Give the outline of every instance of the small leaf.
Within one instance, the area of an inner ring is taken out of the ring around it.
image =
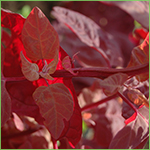
[[[20,55],[22,63],[22,71],[25,77],[30,81],[34,81],[39,79],[39,72],[38,74],[39,69],[38,65],[34,63],[32,63],[27,60],[22,52],[20,52]]]
[[[72,116],[73,110],[73,99],[68,89],[65,85],[60,83],[55,83],[57,84],[52,84],[47,87],[45,86],[41,86],[37,88],[33,94],[33,97],[38,106],[39,106],[41,115],[45,118],[45,122],[44,123],[47,128],[51,134],[54,139],[58,139],[60,136],[65,126],[64,121],[64,120],[69,121],[70,117]]]
[[[36,61],[42,59],[53,59],[56,54],[59,50],[59,40],[57,32],[55,30],[41,10],[37,7],[34,7],[29,15],[26,20],[23,27],[22,34],[22,41],[24,45],[26,51],[27,57],[31,59],[32,61]]]
[[[130,88],[127,94],[130,100],[131,101],[135,104],[138,105],[142,105],[143,104],[147,107],[149,108],[149,103],[147,99],[144,94],[143,94],[137,89],[132,89]]]
[[[105,94],[108,96],[115,94],[120,88],[123,84],[128,78],[128,75],[121,73],[116,73],[118,74],[114,74],[105,79],[100,81],[100,87],[103,88]]]
[[[62,64],[63,68],[70,72],[71,74],[75,75],[79,74],[78,73],[73,72],[70,59],[69,56],[67,56],[62,60]]]
[[[142,44],[134,48],[132,51],[130,62],[129,61],[128,67],[138,66],[139,65],[149,63],[149,33],[148,33],[145,39]],[[136,76],[136,79],[141,82],[146,80],[149,79],[149,73],[143,73],[141,74]]]

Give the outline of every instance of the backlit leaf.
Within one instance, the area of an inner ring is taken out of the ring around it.
[[[20,55],[22,63],[22,71],[25,77],[30,81],[34,81],[39,79],[39,72],[38,74],[39,69],[38,65],[34,63],[32,63],[27,60],[22,52],[20,52]]]
[[[149,63],[149,33],[148,33],[145,39],[142,44],[136,47],[132,50],[130,62],[129,61],[128,67],[137,66],[142,64]],[[144,81],[148,79],[149,77],[149,73],[144,73],[135,77],[138,79],[136,80],[140,81]]]
[[[119,73],[112,75],[105,79],[100,81],[100,87],[103,88],[104,92],[107,96],[112,95],[118,91],[123,84],[128,78],[128,75],[122,73]]]
[[[52,84],[47,87],[45,86],[41,86],[37,88],[33,94],[33,97],[40,109],[40,111],[41,115],[45,118],[45,122],[44,123],[47,128],[53,137],[54,139],[58,139],[60,136],[65,126],[64,121],[69,121],[70,117],[72,116],[73,110],[73,100],[71,95],[67,87],[60,83],[55,83],[57,84]]]
[[[71,62],[69,56],[67,56],[62,60],[62,64],[63,68],[70,72],[71,74],[75,75],[79,74],[74,72],[73,73]]]
[[[7,28],[8,28],[12,31],[12,35],[15,36],[19,36],[19,38],[23,27],[24,21],[25,23],[25,18],[20,15],[21,14],[14,13],[10,11],[3,9],[1,9],[1,26]]]
[[[144,94],[143,94],[137,89],[129,89],[128,93],[127,94],[129,98],[134,104],[138,105],[142,105],[143,104],[147,107],[149,108],[149,103],[147,99]]]
[[[34,7],[29,15],[26,20],[23,27],[22,34],[22,40],[26,51],[27,57],[29,57],[32,61],[36,61],[42,59],[53,59],[56,54],[57,52],[58,54],[59,46],[59,41],[57,32],[56,32],[52,26],[49,21],[39,8],[35,7]]]

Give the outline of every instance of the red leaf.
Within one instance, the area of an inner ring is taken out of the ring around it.
[[[58,53],[59,47],[59,41],[57,33],[52,26],[49,21],[46,17],[38,7],[34,7],[29,15],[26,20],[22,31],[22,40],[26,51],[27,57],[29,57],[32,61],[36,61],[42,59],[53,59],[56,54]]]
[[[52,84],[47,87],[45,86],[41,86],[36,89],[33,94],[33,97],[40,109],[40,112],[41,114],[45,119],[44,123],[47,128],[50,132],[53,138],[57,140],[60,136],[65,126],[63,120],[69,121],[71,116],[72,116],[73,110],[73,102],[72,97],[67,87],[64,86],[64,84],[58,83],[54,84]]]
[[[30,81],[34,81],[39,79],[39,72],[38,74],[39,69],[38,65],[34,63],[32,63],[27,60],[22,52],[20,52],[20,55],[22,63],[22,71],[25,77]]]
[[[70,58],[68,57],[70,56],[66,56],[62,61],[62,64],[63,68],[70,72],[71,74],[75,75],[79,74],[74,72],[73,72]]]
[[[20,15],[16,13],[14,13],[10,11],[3,9],[1,9],[1,26],[7,28],[8,28],[12,31],[12,35],[15,35],[17,38],[17,36],[21,37],[20,36],[23,26],[25,19],[26,18],[24,18]]]
[[[123,2],[117,1],[107,1],[109,2],[103,1],[103,3],[114,5],[118,6],[119,7],[125,11],[129,14],[144,27],[147,29],[149,29],[149,2],[147,1],[121,1]]]
[[[149,110],[145,107],[143,107],[139,109],[139,112],[135,119],[131,122],[127,124],[124,128],[120,130],[111,142],[110,146],[108,147],[111,149],[134,149],[144,141],[149,135],[149,125],[148,121],[149,117],[148,112]],[[135,114],[132,115],[135,116]]]
[[[1,95],[1,126],[3,126],[7,121],[11,115],[11,99],[5,87],[5,80],[2,74],[1,85],[1,90],[2,94]]]
[[[104,89],[104,92],[107,96],[115,94],[120,88],[123,84],[128,78],[128,75],[122,73],[119,73],[112,75],[105,79],[100,81],[100,87]]]
[[[142,64],[149,63],[149,33],[148,33],[145,39],[142,44],[137,47],[135,47],[132,51],[130,62],[129,61],[128,67],[137,66]],[[143,74],[136,76],[137,80],[142,82],[143,81],[147,80],[149,77],[149,73],[143,73]]]
[[[116,49],[116,55],[120,55],[119,54],[119,52],[117,50],[118,47],[115,44],[117,43],[113,42],[115,43],[110,42],[110,38],[112,38],[100,28],[94,21],[87,17],[77,12],[75,12],[71,10],[59,7],[53,7],[54,11],[52,13],[58,20],[62,22],[66,25],[78,36],[81,41],[91,47],[95,48],[95,50],[99,52],[108,64],[109,66],[109,62],[108,57],[103,49],[100,48],[100,40],[102,40],[102,43],[107,43],[104,47],[105,51],[107,49],[112,49],[112,47],[115,47]],[[115,57],[117,58],[119,56]]]

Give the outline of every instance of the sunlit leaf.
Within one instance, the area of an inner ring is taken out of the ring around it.
[[[69,121],[70,117],[72,116],[73,110],[73,100],[72,96],[66,86],[60,83],[55,83],[57,84],[52,84],[47,87],[45,86],[41,86],[37,88],[33,94],[33,97],[38,106],[39,106],[41,115],[45,118],[45,122],[44,123],[47,128],[51,134],[55,139],[58,139],[60,136],[65,126],[64,121]]]
[[[74,72],[73,73],[71,62],[69,56],[67,56],[62,60],[62,64],[63,68],[70,72],[71,74],[75,75],[79,74]]]
[[[56,54],[57,52],[58,54],[59,46],[59,41],[57,32],[54,29],[47,18],[46,17],[38,7],[34,7],[29,15],[26,20],[23,27],[22,34],[22,40],[26,51],[27,57],[29,57],[32,61],[36,61],[42,59],[53,59]]]
[[[39,69],[38,65],[34,63],[32,63],[27,60],[22,52],[20,52],[20,55],[22,63],[22,71],[25,77],[30,81],[34,81],[39,79],[39,72],[38,74]]]
[[[127,94],[129,98],[134,104],[138,105],[142,105],[143,104],[147,107],[149,108],[149,102],[145,96],[145,95],[141,93],[138,89],[132,89],[130,88]]]
[[[127,80],[128,76],[128,75],[122,73],[118,73],[113,75],[112,75],[105,79],[100,81],[100,87],[103,88],[105,94],[108,96],[112,95],[117,92],[126,80]]]
[[[130,62],[129,61],[128,67],[130,67],[137,66],[142,64],[149,63],[149,33],[148,33],[145,39],[142,44],[136,47],[132,50]],[[149,73],[144,73],[140,75],[137,75],[136,77],[138,81],[144,81],[148,79],[149,77]]]

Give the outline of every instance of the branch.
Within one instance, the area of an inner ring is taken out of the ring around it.
[[[129,76],[139,75],[140,74],[144,73],[149,72],[149,63],[145,63],[147,64],[143,64],[139,66],[131,67],[122,69],[118,69],[102,67],[83,68],[74,68],[72,69],[73,71],[79,73],[76,75],[74,75],[69,72],[68,71],[64,69],[60,70],[56,70],[53,74],[50,75],[53,77],[58,77],[56,78],[61,77],[69,78],[76,77],[94,77],[102,79],[104,79],[113,74],[118,73],[125,73]]]
[[[118,96],[118,95],[116,92],[115,94],[105,98],[95,103],[90,104],[85,106],[82,108],[81,107],[81,111],[86,111],[95,107],[110,100]]]

